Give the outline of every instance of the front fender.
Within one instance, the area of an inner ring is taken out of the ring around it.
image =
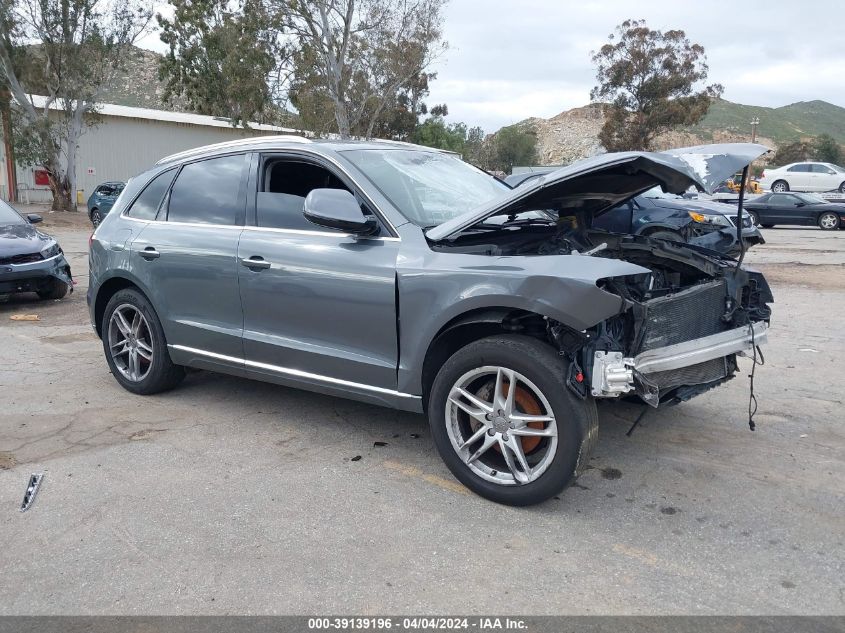
[[[524,310],[554,319],[578,331],[582,331],[624,310],[624,299],[599,288],[595,282],[602,278],[648,273],[648,269],[621,260],[573,255],[495,257],[436,252],[431,252],[413,266],[401,261],[397,271],[400,328],[400,359],[398,371],[398,390],[419,395],[422,391],[421,378],[423,360],[430,344],[447,324],[466,313],[487,308]]]

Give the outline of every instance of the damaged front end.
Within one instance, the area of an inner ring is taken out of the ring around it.
[[[650,405],[687,400],[734,377],[737,355],[753,355],[756,347],[766,342],[773,295],[762,275],[749,269],[737,268],[734,262],[694,252],[684,248],[633,237],[621,238],[607,251],[651,270],[649,274],[601,280],[600,287],[626,299],[624,312],[601,323],[588,333],[589,340],[580,351],[581,362],[588,370],[591,395],[604,398],[635,394]]]

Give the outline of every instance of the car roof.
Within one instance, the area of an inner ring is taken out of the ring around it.
[[[375,149],[406,149],[456,155],[456,152],[399,141],[376,139],[364,140],[314,139],[293,135],[268,135],[234,140],[195,148],[176,153],[165,157],[156,162],[156,166],[175,163],[190,159],[215,155],[238,150],[252,151],[257,150],[268,150],[301,149],[306,146],[317,153],[323,153],[327,151],[340,151],[358,149],[370,150]]]

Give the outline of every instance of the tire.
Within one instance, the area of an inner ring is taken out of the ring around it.
[[[66,296],[68,289],[68,285],[59,279],[55,278],[51,278],[47,284],[41,289],[37,291],[38,296],[43,300],[59,300]]]
[[[645,235],[650,238],[668,241],[672,241],[684,243],[685,241],[683,237],[679,234],[669,230],[656,230]]]
[[[840,219],[838,214],[833,212],[824,212],[818,216],[818,226],[823,230],[837,230],[840,225]]]
[[[838,188],[838,191],[841,193],[845,193],[845,182],[842,182]]]
[[[428,415],[434,441],[442,458],[455,477],[476,494],[493,501],[511,506],[527,506],[545,501],[571,484],[586,464],[597,437],[598,421],[595,402],[591,397],[581,400],[564,384],[569,364],[550,345],[530,337],[519,335],[498,335],[479,340],[460,349],[443,364],[434,380],[428,403]],[[506,387],[499,392],[506,397],[511,389],[508,374],[514,377],[516,385],[512,415],[507,415],[507,406],[502,407],[503,415],[495,416],[496,384]],[[460,387],[488,409],[477,407],[457,392]],[[543,416],[547,420],[526,422],[511,416]],[[515,443],[523,460],[511,448]],[[491,411],[491,419],[483,415],[486,410]]]
[[[180,383],[185,375],[184,369],[171,361],[162,327],[153,307],[143,294],[134,289],[123,289],[114,294],[106,306],[101,327],[103,348],[111,372],[120,385],[134,394],[150,395],[171,389]],[[119,318],[114,316],[118,311],[123,318],[123,327]],[[141,316],[136,322],[135,315]],[[132,336],[126,335],[127,330]]]
[[[754,226],[760,226],[759,217],[756,212],[749,210],[745,209],[748,214]]]
[[[90,217],[93,227],[97,228],[102,221],[102,216],[100,210],[94,207],[91,212],[91,217]]]
[[[779,193],[784,192],[788,192],[790,189],[788,182],[783,180],[779,180],[772,183],[771,191]]]

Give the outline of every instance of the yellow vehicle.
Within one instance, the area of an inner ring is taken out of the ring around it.
[[[742,174],[736,174],[725,182],[725,186],[733,193],[739,193],[741,188]],[[749,179],[746,188],[746,193],[759,194],[763,194],[763,188],[756,179]]]

